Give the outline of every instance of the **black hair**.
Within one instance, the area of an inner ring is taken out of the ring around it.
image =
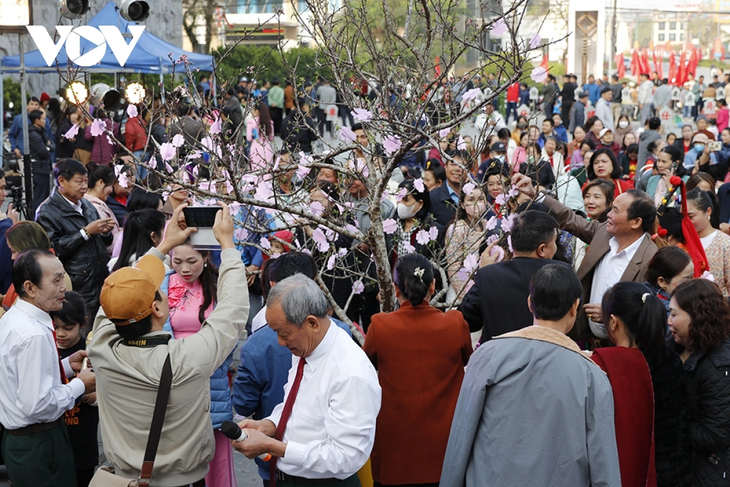
[[[540,245],[555,241],[559,226],[558,222],[553,216],[543,212],[534,210],[528,210],[516,217],[510,232],[513,251],[518,252],[531,253],[536,251]]]
[[[313,280],[314,280],[318,272],[317,265],[311,255],[300,251],[291,251],[281,255],[276,259],[269,259],[273,261],[268,265],[269,281],[277,283],[293,275],[300,273]]]
[[[163,201],[162,196],[158,193],[146,191],[144,188],[135,188],[128,196],[126,208],[129,213],[147,208],[152,209],[158,209],[160,201]]]
[[[717,201],[717,197],[714,192],[712,193],[704,191],[699,188],[696,188],[686,194],[687,202],[692,202],[701,212],[705,213],[709,207],[712,211],[710,218],[710,222],[713,228],[719,228],[719,205]]]
[[[597,157],[604,154],[609,158],[612,164],[612,170],[610,174],[610,179],[617,179],[621,176],[622,168],[612,150],[607,148],[602,148],[595,151],[588,164],[586,170],[588,180],[596,179],[596,175],[593,166]]]
[[[435,164],[431,163],[424,171],[431,171],[433,174],[435,180],[441,183],[446,182],[446,175],[445,168],[440,164]]]
[[[40,103],[40,102],[39,98],[35,96],[31,96],[28,100],[33,102]]]
[[[691,176],[686,183],[685,186],[686,191],[688,192],[696,188],[703,181],[708,183],[713,188],[715,187],[716,181],[714,177],[708,173],[704,172],[697,172]]]
[[[427,258],[422,255],[415,253],[402,256],[397,262],[395,267],[394,278],[395,283],[402,295],[414,306],[422,304],[434,279],[433,267]]]
[[[337,186],[329,181],[325,180],[316,180],[315,183],[315,187],[321,191],[330,198],[335,201],[339,201],[340,197],[339,191]]]
[[[39,120],[43,117],[44,112],[40,110],[34,110],[30,112],[28,116],[31,124],[35,123],[35,121]]]
[[[557,321],[565,317],[577,300],[581,299],[583,289],[580,281],[575,273],[569,265],[558,263],[546,265],[534,274],[530,282],[530,306],[533,316],[538,320]]]
[[[684,270],[691,263],[691,257],[685,251],[678,247],[669,245],[659,249],[652,258],[649,263],[645,275],[646,281],[653,286],[658,287],[658,278],[663,277],[665,281],[670,281]]]
[[[54,257],[53,253],[46,249],[31,248],[18,255],[13,264],[11,272],[11,279],[17,294],[21,298],[26,296],[26,292],[24,288],[24,282],[29,281],[40,289],[43,276],[43,272],[38,260],[42,257]]]
[[[669,154],[673,163],[677,163],[674,172],[675,176],[682,177],[686,175],[687,171],[683,163],[684,155],[682,150],[673,145],[667,145],[659,151]]]
[[[57,182],[62,177],[69,182],[76,174],[80,174],[86,176],[88,172],[84,165],[80,161],[70,158],[65,158],[58,161],[53,170],[54,178]]]
[[[639,147],[638,143],[632,143],[626,147],[625,152],[626,154],[631,153],[637,153],[638,155]]]
[[[652,117],[648,119],[648,125],[650,130],[656,130],[660,128],[661,124],[661,120],[657,117]]]
[[[543,121],[543,123],[547,122],[552,126],[550,127],[554,127],[554,122],[551,117],[546,117]]]
[[[94,188],[99,180],[103,181],[105,186],[112,185],[116,179],[113,169],[107,165],[98,164],[92,161],[92,162],[87,163],[86,167],[89,176],[88,187],[90,188]]]
[[[653,140],[647,144],[647,149],[650,153],[654,153],[658,146],[662,141],[662,139],[656,139],[654,140]]]
[[[154,232],[161,237],[164,230],[166,219],[164,213],[155,209],[144,209],[134,211],[128,214],[124,223],[123,231],[122,246],[117,260],[111,272],[129,266],[134,262],[130,262],[132,258],[138,259],[145,255],[154,244],[150,234]]]
[[[663,351],[667,317],[665,306],[661,302],[645,285],[635,282],[626,281],[617,283],[604,294],[602,301],[602,313],[603,319],[606,324],[612,315],[621,320],[624,325],[631,345],[635,345],[644,354],[655,354]]]
[[[672,207],[666,207],[662,213],[657,215],[660,227],[667,231],[667,236],[671,236],[676,241],[680,243],[685,243],[685,240],[682,228],[682,221],[683,217],[682,213],[679,209]]]
[[[510,130],[506,128],[501,128],[497,133],[498,138],[501,139],[507,139],[511,138],[511,134]]]
[[[269,265],[279,259],[266,259],[263,263],[260,269],[259,279],[261,286],[261,293],[265,303],[271,288],[269,274]]]
[[[202,271],[199,277],[200,283],[203,290],[203,301],[199,308],[198,319],[201,324],[205,322],[205,311],[209,308],[211,304],[217,302],[217,284],[219,273],[218,267],[213,262],[209,251],[193,248],[189,240],[183,245],[190,245],[201,257],[204,263]]]
[[[127,340],[132,340],[151,332],[152,326],[152,316],[149,315],[142,319],[127,325],[115,325],[115,328],[118,334],[123,338]],[[159,291],[156,291],[154,301],[162,301],[162,297]]]
[[[414,186],[412,179],[406,179],[399,184],[398,188],[400,189],[405,188],[408,194],[409,194],[417,201],[422,201],[423,203],[421,209],[413,216],[420,221],[427,217],[431,210],[431,206],[430,193],[427,187],[424,186],[423,191],[418,191]]]
[[[448,154],[453,158],[461,158],[464,163],[464,165],[468,166],[470,161],[470,154],[465,150],[453,150],[455,151],[450,151]]]
[[[5,176],[5,172],[1,167],[0,169],[0,179],[3,179]]]
[[[358,122],[359,123],[354,123],[351,127],[351,129],[353,132],[357,130],[364,130],[362,123]]]
[[[52,311],[49,313],[52,319],[57,319],[67,325],[74,325],[79,324],[82,328],[86,325],[87,319],[87,314],[84,300],[82,296],[76,292],[72,291],[66,291],[62,308],[57,311]]]
[[[607,86],[602,89],[601,89],[600,93],[601,95],[603,94],[611,91],[610,87]]]
[[[634,189],[630,189],[624,193],[631,195],[633,199],[627,210],[627,219],[632,220],[630,219],[642,218],[642,231],[644,232],[651,233],[656,219],[656,211],[653,200],[648,194],[643,191]]]
[[[581,146],[584,145],[588,145],[591,151],[596,149],[596,145],[594,141],[590,139],[586,138],[581,142]]]

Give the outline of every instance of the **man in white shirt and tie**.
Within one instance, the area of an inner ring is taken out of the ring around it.
[[[284,402],[276,407],[269,418],[260,421],[246,420],[239,424],[249,436],[245,441],[233,443],[234,448],[251,458],[267,453],[272,455],[272,487],[275,479],[279,487],[312,483],[346,487],[360,487],[356,473],[366,462],[373,448],[376,420],[381,404],[381,390],[375,370],[365,354],[344,331],[333,325],[327,314],[327,299],[314,281],[298,274],[281,281],[272,289],[267,301],[267,323],[277,333],[279,343],[293,351],[292,365],[285,388]]]
[[[56,346],[54,324],[48,312],[61,310],[65,294],[64,269],[59,259],[47,250],[32,249],[23,253],[15,260],[12,271],[12,280],[19,299],[0,320],[0,421],[5,429],[2,440],[2,453],[13,487],[76,487],[76,481],[73,452],[63,419],[65,411],[73,408],[77,400],[86,393],[95,392],[95,374],[89,369],[80,370],[87,353],[81,350],[60,362]],[[79,375],[67,383],[67,378],[79,371]]]

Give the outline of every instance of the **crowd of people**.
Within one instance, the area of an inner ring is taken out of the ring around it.
[[[290,83],[241,81],[220,99],[221,132],[241,150],[243,175],[277,166],[273,187],[281,201],[367,235],[374,224],[384,233],[397,310],[381,313],[380,265],[369,244],[297,215],[216,201],[209,193],[230,195],[244,180],[208,186],[204,197],[178,183],[165,185],[144,161],[165,160],[163,144],[181,137],[180,152],[195,164],[205,156],[194,152],[218,120],[180,100],[173,109],[158,99],[123,114],[62,106],[46,96],[30,100],[27,114],[17,115],[10,130],[13,151],[24,152],[16,125],[29,124],[36,210],[24,220],[11,205],[0,217],[0,423],[3,427],[2,457],[14,486],[88,486],[100,476],[97,431],[101,432],[104,456],[118,476],[162,486],[235,486],[234,451],[256,460],[264,486],[324,484],[358,486],[370,473],[374,485],[475,486],[489,485],[724,486],[729,453],[730,397],[725,383],[730,354],[730,128],[720,126],[723,117],[690,112],[679,127],[659,119],[666,84],[643,74],[636,110],[626,110],[615,83],[577,85],[575,76],[567,75],[561,88],[550,74],[539,99],[519,82],[507,89],[504,115],[491,100],[475,118],[414,147],[391,172],[387,195],[373,195],[365,167],[383,174],[389,162],[384,140],[343,103],[337,89],[323,78],[297,92]],[[437,125],[489,97],[497,82],[489,77],[446,81],[437,88],[425,125]],[[330,165],[301,173],[301,155],[318,157],[317,144],[340,123],[355,137],[340,172]],[[183,210],[195,203],[221,206],[212,229],[220,250],[197,246]],[[516,107],[533,100],[542,120],[517,114]],[[243,433],[232,438],[223,432],[236,413]],[[459,131],[472,123],[480,129],[477,143]],[[172,167],[170,179],[205,171]],[[0,208],[5,206],[6,173],[0,169]],[[212,88],[205,78],[197,88],[207,98]],[[151,429],[162,421],[156,448]],[[380,215],[368,212],[375,197]]]

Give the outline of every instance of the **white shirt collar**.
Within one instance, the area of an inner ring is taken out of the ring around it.
[[[44,324],[51,328],[53,327],[51,318],[49,314],[29,302],[20,298],[18,298],[13,306],[29,315],[35,319],[39,322]]]
[[[338,333],[338,327],[328,318],[329,322],[329,328],[321,342],[317,346],[310,356],[306,357],[306,362],[312,369],[314,371],[320,363],[324,360],[335,341],[336,333]]]
[[[83,213],[83,210],[82,205],[80,200],[75,204],[72,202],[61,193],[59,191],[59,193],[63,199],[69,203],[74,209],[80,213]]]
[[[637,240],[627,247],[622,251],[626,256],[628,260],[631,260],[641,244],[644,238],[644,233]],[[611,252],[614,256],[619,254],[618,250],[619,244],[616,238],[612,237],[609,241]]]

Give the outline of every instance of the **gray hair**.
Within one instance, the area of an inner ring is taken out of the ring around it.
[[[324,294],[314,281],[302,274],[298,273],[280,281],[270,290],[267,301],[267,307],[280,302],[287,322],[301,328],[307,316],[312,315],[318,318],[324,318],[328,313],[328,303]]]

